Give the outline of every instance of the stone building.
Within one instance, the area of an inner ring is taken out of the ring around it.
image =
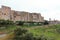
[[[56,24],[54,25],[59,24],[60,24],[60,21],[56,20],[52,20],[48,22],[50,23],[48,24]]]
[[[11,20],[15,22],[15,21],[19,21],[32,22],[44,22],[44,17],[42,17],[40,13],[32,13],[21,11],[19,11],[11,10],[11,8],[6,6],[2,6],[0,9],[0,19],[7,20]]]
[[[29,13],[29,18],[28,19],[29,21],[38,22],[44,22],[44,18],[42,17],[40,13]]]
[[[0,19],[9,20],[10,20],[10,18],[11,8],[10,7],[2,6],[0,10],[0,14],[1,18]]]

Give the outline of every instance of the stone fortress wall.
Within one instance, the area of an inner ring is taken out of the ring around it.
[[[0,19],[6,20],[17,21],[24,21],[29,22],[27,21],[32,22],[44,22],[44,17],[42,17],[40,13],[32,13],[21,11],[19,11],[11,10],[11,8],[6,6],[2,6],[0,9]]]

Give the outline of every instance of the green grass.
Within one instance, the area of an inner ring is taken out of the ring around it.
[[[17,28],[21,28],[19,27],[28,29],[28,32],[32,33],[34,37],[35,36],[39,36],[43,35],[48,38],[48,40],[52,39],[56,40],[60,40],[60,33],[59,33],[55,30],[59,28],[60,30],[60,24],[58,25],[53,25],[41,26],[20,26],[12,25],[6,28],[7,29],[0,30],[1,31],[5,32],[9,32],[9,33]]]
[[[53,38],[55,40],[60,40],[60,34],[55,31],[57,30],[55,29],[60,28],[60,25],[54,25],[47,28],[45,27],[35,28],[31,29],[28,31],[34,35],[34,36],[38,36],[43,35],[49,39],[49,38]]]
[[[1,32],[9,33],[17,28],[17,26],[15,25],[9,25],[9,26],[2,29],[0,29],[0,33]]]

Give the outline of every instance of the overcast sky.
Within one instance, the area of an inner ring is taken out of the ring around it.
[[[60,20],[60,0],[0,0],[0,8],[2,4],[3,5],[8,6],[12,8],[12,10],[24,11],[31,12],[41,13],[41,14],[44,18],[48,20],[50,17],[52,20],[55,19]]]

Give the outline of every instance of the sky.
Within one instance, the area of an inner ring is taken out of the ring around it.
[[[49,20],[50,17],[53,21],[55,19],[56,20],[60,20],[60,0],[0,0],[0,8],[2,5],[11,7],[12,10],[23,11],[36,13],[34,12],[38,13],[42,13],[41,14],[44,18],[45,20]]]

